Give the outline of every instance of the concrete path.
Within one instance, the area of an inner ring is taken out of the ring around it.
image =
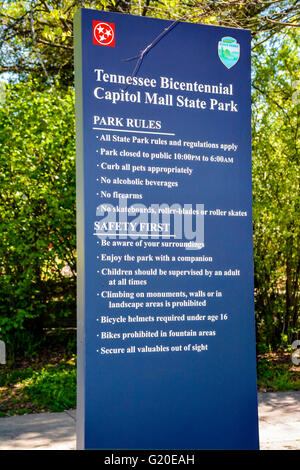
[[[60,413],[50,413],[30,414],[10,417],[0,418],[0,450],[64,450],[75,450],[76,445],[75,430],[75,421],[76,411],[73,410]]]
[[[19,450],[28,449],[43,450],[73,450],[76,448],[75,427],[76,410],[70,410],[62,413],[46,413],[0,418],[0,450]],[[260,447],[263,450],[300,450],[300,391],[298,392],[263,393],[258,393],[259,409]]]
[[[258,402],[260,442],[260,448],[264,450],[300,450],[300,391],[295,392],[260,393],[258,393]]]

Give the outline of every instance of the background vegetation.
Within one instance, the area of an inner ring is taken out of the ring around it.
[[[3,392],[6,401],[13,410],[14,397],[7,397],[8,388],[24,392],[30,405],[18,409],[58,409],[74,405],[75,327],[76,244],[75,233],[75,176],[73,58],[73,14],[80,7],[169,19],[252,29],[253,117],[253,196],[256,316],[258,352],[261,358],[258,366],[260,388],[265,389],[300,388],[297,372],[290,359],[290,344],[299,337],[299,277],[300,273],[299,178],[299,118],[300,112],[299,1],[225,0],[220,1],[138,0],[97,0],[88,2],[68,0],[1,0],[0,8],[0,109],[0,338],[7,343],[8,365],[2,368],[3,376],[0,380],[0,399]],[[56,383],[65,384],[64,390],[74,390],[65,396],[65,401],[51,397],[51,391]],[[272,355],[280,350],[286,352],[282,360]],[[36,406],[34,396],[44,397]]]

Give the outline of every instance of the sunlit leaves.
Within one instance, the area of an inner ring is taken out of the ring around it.
[[[0,296],[0,325],[4,336],[24,328],[30,319],[34,319],[35,327],[43,316],[55,314],[59,315],[71,314],[67,303],[74,302],[74,286],[76,267],[75,254],[75,177],[74,122],[73,92],[57,88],[45,89],[38,82],[31,81],[8,87],[5,106],[0,107],[0,242],[0,269],[1,275]],[[66,300],[65,309],[56,311],[57,299]],[[63,269],[68,266],[68,276],[64,276]]]
[[[290,341],[299,327],[299,314],[298,310],[299,300],[300,240],[300,158],[299,151],[300,107],[293,99],[294,91],[292,85],[296,79],[300,64],[298,53],[299,45],[299,38],[295,32],[291,31],[283,36],[270,41],[263,47],[261,46],[253,56],[253,186],[254,208],[254,240],[256,291],[256,310],[258,318],[259,333],[271,344],[279,343],[283,334],[287,334]]]

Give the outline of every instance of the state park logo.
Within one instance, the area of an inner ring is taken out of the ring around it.
[[[104,46],[113,47],[115,47],[115,24],[113,23],[108,23],[96,21],[93,21],[93,44]]]
[[[234,38],[230,37],[223,37],[221,41],[219,41],[218,46],[218,54],[221,61],[225,66],[229,69],[235,65],[238,61],[240,56],[240,44]]]

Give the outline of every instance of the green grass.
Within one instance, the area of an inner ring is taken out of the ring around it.
[[[300,366],[294,366],[291,360],[290,354],[281,352],[276,354],[274,353],[258,357],[257,370],[258,389],[261,391],[287,391],[300,390]]]
[[[48,411],[57,412],[76,407],[76,376],[75,355],[71,359],[67,360],[63,359],[57,364],[52,364],[46,365],[36,370],[32,367],[10,371],[6,373],[0,373],[0,417],[9,415]]]

